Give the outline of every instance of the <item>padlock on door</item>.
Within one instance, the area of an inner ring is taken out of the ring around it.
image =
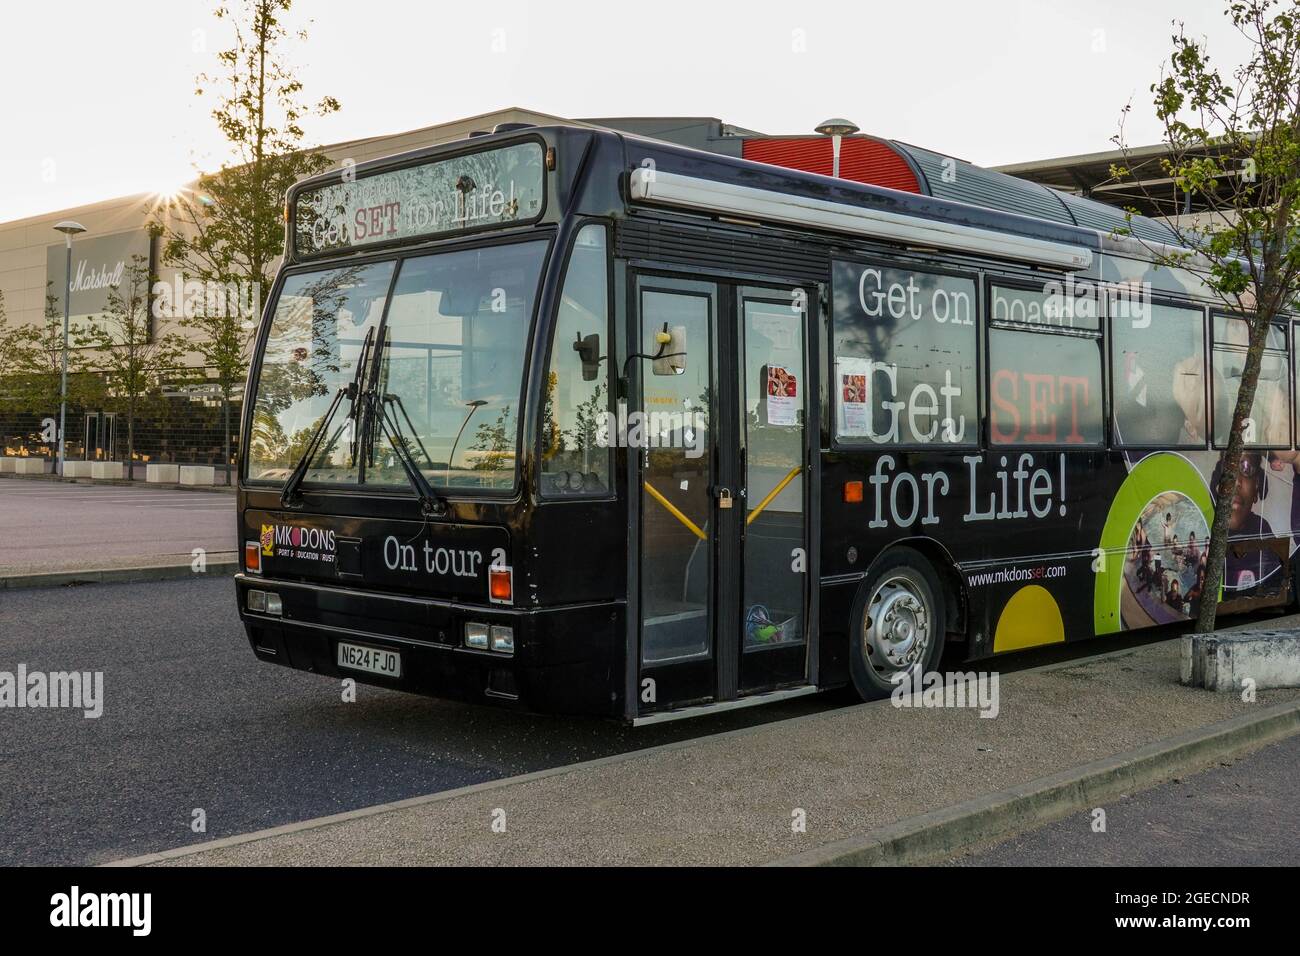
[[[731,509],[733,506],[733,499],[731,490],[728,488],[717,488],[718,506],[721,509]]]

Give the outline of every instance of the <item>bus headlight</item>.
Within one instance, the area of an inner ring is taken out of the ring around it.
[[[466,622],[464,633],[464,645],[468,648],[480,650],[489,650],[489,627],[485,624]]]
[[[514,640],[512,627],[504,626],[492,626],[490,630],[490,643],[492,651],[501,653],[514,654]]]
[[[283,612],[281,596],[275,593],[251,588],[247,593],[246,603],[249,611],[257,613],[263,613],[276,616],[281,616]]]

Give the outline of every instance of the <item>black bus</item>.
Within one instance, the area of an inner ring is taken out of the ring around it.
[[[946,647],[968,661],[1026,647],[1188,619],[1201,602],[1214,470],[1226,437],[1244,356],[1244,321],[1218,311],[1193,273],[1153,266],[1142,242],[1103,231],[805,173],[587,127],[512,128],[311,178],[289,192],[286,255],[259,329],[243,412],[238,503],[244,567],[236,579],[240,611],[255,655],[266,662],[442,697],[645,723],[781,699],[851,683],[865,699],[886,697],[902,678],[934,669]],[[1270,340],[1234,508],[1224,608],[1290,600],[1296,463],[1291,326],[1279,324]]]

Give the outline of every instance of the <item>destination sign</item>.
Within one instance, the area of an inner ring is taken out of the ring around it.
[[[299,192],[293,212],[295,248],[302,255],[359,248],[383,242],[408,240],[531,221],[542,213],[544,202],[544,153],[541,143],[525,142],[400,169],[367,175]]]

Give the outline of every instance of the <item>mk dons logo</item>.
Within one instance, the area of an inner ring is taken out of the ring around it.
[[[270,525],[262,524],[260,541],[263,556],[325,562],[332,562],[335,556],[336,538],[334,530],[303,526],[278,524]]]

